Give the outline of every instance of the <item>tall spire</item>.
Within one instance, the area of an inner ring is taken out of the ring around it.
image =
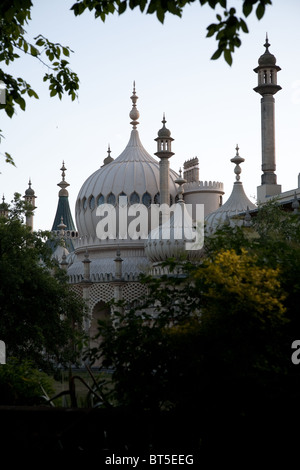
[[[66,188],[70,185],[65,180],[65,175],[66,169],[64,161],[63,161],[61,169],[62,173],[62,181],[57,185],[61,188],[58,194],[59,197],[57,209],[55,217],[52,228],[52,231],[58,231],[61,223],[62,217],[66,228],[65,226],[65,230],[76,231],[75,224],[74,224],[69,205],[69,200],[68,198],[69,194]]]
[[[240,164],[242,163],[246,160],[245,159],[239,155],[239,148],[237,143],[236,148],[236,155],[231,160],[231,162],[236,164],[234,171],[236,175],[236,181],[239,182],[240,178],[240,174],[242,170],[241,171]]]
[[[132,103],[132,109],[129,114],[130,119],[132,119],[131,124],[133,125],[133,129],[136,129],[139,122],[137,121],[140,116],[139,112],[136,106],[136,103],[138,99],[138,96],[136,95],[135,86],[135,80],[133,83],[133,93],[131,97]]]
[[[66,189],[69,185],[70,184],[65,181],[65,174],[66,168],[64,162],[63,160],[62,166],[60,170],[62,171],[62,178],[61,182],[57,184],[61,189],[59,192],[59,196],[68,196],[68,192]]]
[[[268,197],[281,193],[281,186],[277,184],[275,156],[275,100],[273,96],[282,88],[277,83],[277,72],[281,70],[276,63],[276,57],[269,52],[270,43],[266,34],[266,40],[264,46],[266,50],[260,57],[258,61],[258,66],[254,70],[258,75],[258,86],[253,89],[262,96],[261,101],[261,134],[262,156],[262,167],[261,185],[257,189],[257,197],[259,202],[265,202]]]

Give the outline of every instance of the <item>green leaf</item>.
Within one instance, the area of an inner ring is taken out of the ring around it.
[[[62,47],[63,53],[65,56],[69,57],[70,53],[68,48],[66,47]]]
[[[164,22],[165,14],[164,10],[160,7],[158,9],[157,7],[157,11],[156,14],[159,21],[163,24]]]
[[[32,45],[30,45],[30,54],[35,57],[39,55],[39,52],[37,48]]]
[[[226,62],[231,66],[232,64],[232,55],[230,50],[229,49],[225,49],[224,52],[224,57]]]
[[[212,24],[207,27],[207,31],[208,30],[206,37],[212,37],[218,30],[218,25],[214,24]]]
[[[124,1],[120,3],[118,11],[119,15],[123,14],[126,10],[127,6],[126,1]]]
[[[220,57],[222,53],[222,49],[217,49],[211,58],[211,60],[216,60]]]
[[[243,19],[241,17],[240,20],[240,24],[241,28],[244,33],[249,33],[249,31],[247,25]]]
[[[35,97],[36,99],[40,99],[39,98],[36,92],[31,88],[29,88],[27,92],[29,97]]]
[[[36,45],[40,47],[44,45],[45,43],[44,39],[41,38],[36,41]]]
[[[263,17],[265,12],[265,8],[264,4],[260,3],[257,8],[256,11],[256,15],[259,21],[262,17]]]
[[[243,13],[245,16],[245,17],[249,16],[250,12],[251,13],[253,6],[252,1],[246,0],[245,0],[243,6]]]

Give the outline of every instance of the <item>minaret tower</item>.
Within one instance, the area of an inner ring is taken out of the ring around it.
[[[158,136],[155,140],[157,143],[157,151],[155,154],[160,160],[160,204],[170,204],[169,176],[169,158],[174,154],[171,150],[171,144],[174,139],[171,136],[171,132],[165,126],[166,121],[165,119],[165,115],[163,115],[163,121],[162,119],[163,126],[158,132]]]
[[[261,55],[258,61],[259,65],[254,70],[258,75],[258,86],[253,89],[262,96],[261,101],[261,131],[262,153],[262,171],[261,184],[257,189],[257,196],[258,202],[265,202],[268,198],[276,195],[281,192],[281,186],[277,184],[277,177],[275,173],[276,168],[275,157],[275,100],[273,95],[282,89],[277,83],[277,72],[282,69],[277,65],[275,56],[268,51],[270,46],[267,35],[266,40],[264,45],[266,49],[263,55]]]
[[[36,208],[35,203],[36,195],[35,197],[35,192],[32,188],[31,185],[31,181],[29,178],[28,188],[25,192],[24,198],[26,203],[30,204],[30,205],[32,209],[26,215],[26,224],[32,231],[33,229],[33,216],[34,216],[33,212]]]

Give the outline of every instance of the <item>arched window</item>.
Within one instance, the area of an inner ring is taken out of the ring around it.
[[[83,200],[83,209],[86,210],[87,208],[87,200],[85,197]]]
[[[107,203],[113,205],[115,205],[116,201],[116,198],[114,194],[112,193],[110,193],[107,197]]]
[[[150,194],[147,192],[145,192],[142,197],[142,202],[146,207],[150,207],[152,199]]]
[[[95,207],[95,200],[94,196],[91,196],[89,202],[89,206],[92,211]]]
[[[138,204],[140,201],[140,196],[135,192],[133,192],[130,197],[130,204]]]
[[[103,204],[104,204],[105,200],[104,196],[101,194],[98,196],[97,202],[97,206],[99,206]]]

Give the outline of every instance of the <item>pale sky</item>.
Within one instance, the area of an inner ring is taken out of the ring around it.
[[[34,225],[34,229],[51,229],[57,207],[61,162],[65,162],[71,209],[75,221],[75,202],[82,184],[103,162],[110,144],[113,158],[118,157],[128,143],[131,129],[130,120],[132,85],[135,79],[140,116],[138,128],[143,145],[150,154],[156,152],[156,138],[164,112],[174,140],[172,149],[175,153],[170,162],[171,167],[177,172],[185,160],[197,156],[200,161],[200,180],[223,181],[225,188],[224,201],[230,196],[234,179],[234,166],[229,160],[234,156],[237,142],[244,159],[241,177],[247,195],[254,202],[261,175],[260,95],[252,90],[257,84],[257,74],[253,72],[262,53],[267,31],[271,50],[282,70],[278,74],[278,83],[283,89],[275,95],[277,180],[283,191],[296,188],[298,184],[300,142],[300,3],[296,0],[274,0],[261,22],[254,16],[247,20],[250,33],[242,36],[242,45],[234,54],[233,64],[230,68],[221,57],[217,62],[209,59],[218,46],[214,38],[206,38],[206,27],[215,20],[216,12],[208,7],[200,7],[198,3],[184,9],[183,18],[168,16],[162,26],[155,16],[129,11],[119,17],[115,14],[103,22],[88,12],[76,19],[69,9],[76,0],[36,0],[32,13],[32,20],[26,31],[30,39],[41,33],[53,41],[70,46],[74,52],[70,59],[71,67],[80,77],[79,101],[73,102],[66,95],[61,101],[56,97],[50,99],[47,85],[41,80],[47,68],[29,56],[16,60],[8,73],[25,78],[39,94],[40,100],[28,98],[26,112],[20,110],[11,120],[1,111],[0,127],[5,137],[1,142],[1,153],[10,152],[18,167],[11,167],[1,159],[0,192],[10,202],[15,191],[24,194],[30,177],[38,199]],[[231,6],[239,5],[241,1],[229,0]]]

